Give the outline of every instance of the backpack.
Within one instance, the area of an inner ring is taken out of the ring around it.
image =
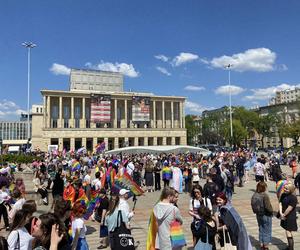
[[[253,212],[254,213],[258,215],[264,215],[265,211],[264,203],[264,199],[263,196],[256,192],[255,192],[252,197],[251,200],[251,205]]]
[[[226,187],[231,188],[234,186],[234,177],[231,172],[227,172],[227,170],[225,173],[227,177]]]

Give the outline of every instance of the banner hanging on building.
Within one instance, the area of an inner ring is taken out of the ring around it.
[[[111,120],[111,97],[108,95],[92,95],[91,98],[91,121],[94,122],[110,122]]]
[[[138,121],[142,122],[146,122],[150,121],[150,97],[133,96],[132,103],[132,121],[134,121],[138,122]]]

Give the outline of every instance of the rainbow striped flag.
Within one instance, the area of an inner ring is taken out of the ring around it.
[[[78,170],[80,170],[81,166],[79,162],[78,161],[74,161],[72,164],[72,171],[74,172]]]
[[[162,173],[162,179],[165,180],[170,180],[172,177],[172,173],[170,167],[166,166],[164,168],[163,166]]]
[[[118,191],[122,189],[126,189],[130,191],[130,196],[136,195],[137,196],[142,195],[144,192],[139,185],[136,184],[128,173],[125,172],[122,176],[117,175],[115,179],[114,180],[113,188],[118,190]]]
[[[284,191],[284,186],[289,182],[286,180],[279,180],[276,184],[276,189],[277,197],[279,200]]]
[[[148,250],[153,250],[157,249],[155,247],[156,236],[158,231],[158,227],[156,218],[155,217],[154,212],[153,210],[150,216],[148,227],[147,239],[146,248]]]

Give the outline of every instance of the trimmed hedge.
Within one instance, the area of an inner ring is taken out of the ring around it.
[[[31,163],[35,160],[39,160],[42,158],[35,156],[31,155],[19,154],[21,155],[10,154],[0,155],[0,165],[2,162],[17,163],[23,163],[28,164],[26,163]]]

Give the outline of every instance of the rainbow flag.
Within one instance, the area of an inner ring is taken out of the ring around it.
[[[70,200],[72,204],[74,202],[75,194],[75,190],[73,186],[71,185],[67,186],[64,190],[63,195],[63,199],[66,200]]]
[[[156,219],[154,213],[154,211],[153,210],[150,216],[148,227],[147,239],[146,248],[148,250],[153,250],[157,249],[155,247],[156,236],[158,231],[158,227]]]
[[[106,178],[107,184],[108,182],[111,186],[113,185],[116,174],[116,173],[115,169],[111,166],[112,167],[109,167],[106,173]]]
[[[164,168],[163,166],[162,173],[162,179],[165,180],[170,180],[172,177],[172,173],[170,167],[166,166]]]
[[[118,191],[122,189],[126,189],[130,191],[130,196],[136,195],[137,196],[142,195],[144,192],[139,185],[136,184],[128,173],[125,172],[122,176],[117,175],[115,179],[114,180],[113,188],[118,190]]]
[[[279,180],[276,184],[276,189],[277,197],[279,200],[281,196],[284,191],[284,186],[289,182],[286,180]]]
[[[79,162],[78,161],[74,161],[72,164],[72,171],[74,172],[81,169],[81,166]]]

